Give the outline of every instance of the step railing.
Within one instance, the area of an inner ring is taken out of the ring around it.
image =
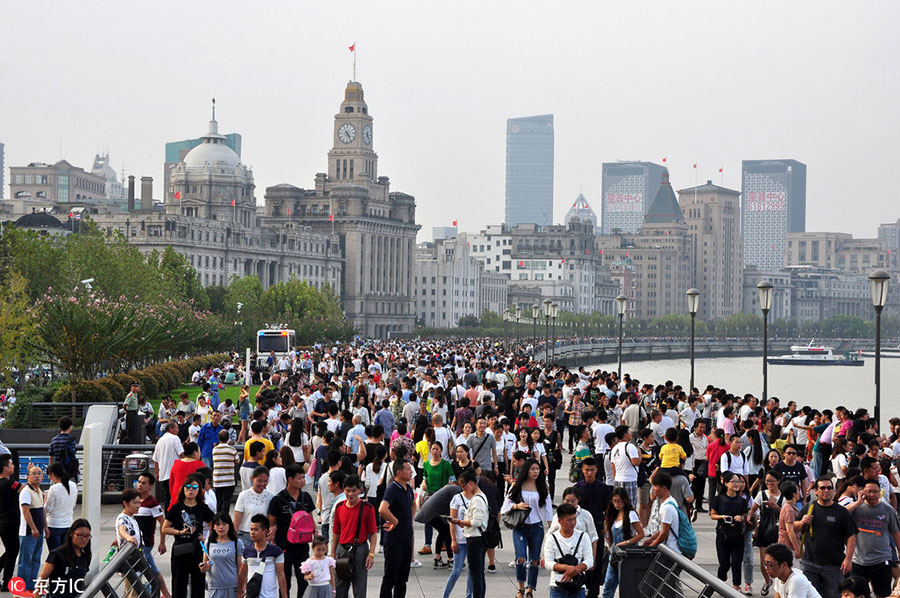
[[[92,598],[96,596],[102,596],[106,598],[160,598],[160,587],[158,579],[140,550],[133,543],[126,543],[94,576],[88,586],[81,594],[81,598]]]
[[[637,592],[641,598],[710,598],[716,595],[726,598],[742,598],[742,594],[712,574],[674,550],[665,545],[659,545],[652,564],[640,581]]]

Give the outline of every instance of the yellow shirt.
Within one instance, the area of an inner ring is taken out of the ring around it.
[[[262,442],[265,446],[265,451],[260,461],[260,465],[265,460],[265,456],[270,450],[274,450],[274,446],[272,442],[267,438],[251,438],[245,442],[244,449],[244,461],[249,461],[250,455],[249,448],[250,450],[250,445],[254,442]]]
[[[682,461],[686,459],[686,454],[682,447],[676,443],[667,443],[661,447],[659,454],[661,461],[660,467],[665,468],[672,468],[679,467]]]

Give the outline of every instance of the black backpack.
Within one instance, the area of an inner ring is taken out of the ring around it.
[[[58,460],[65,470],[70,479],[76,480],[79,472],[79,465],[74,444],[73,442],[68,442],[62,449]]]

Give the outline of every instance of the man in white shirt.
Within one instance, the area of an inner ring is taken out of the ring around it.
[[[644,545],[653,546],[664,544],[681,555],[677,540],[679,532],[679,508],[675,500],[670,493],[672,482],[671,476],[663,471],[657,471],[653,476],[652,481],[653,491],[656,497],[660,502],[660,528]]]
[[[451,455],[454,455],[455,450],[453,437],[449,430],[443,426],[443,417],[438,413],[432,414],[432,424],[435,435],[435,440],[441,443],[442,449],[442,458],[452,460]]]
[[[774,598],[821,598],[820,594],[799,569],[792,568],[793,562],[793,554],[784,544],[774,544],[766,548],[763,565],[773,580]]]
[[[590,538],[587,532],[576,531],[577,513],[577,507],[570,504],[561,504],[557,510],[559,530],[547,535],[544,544],[544,566],[551,571],[550,584],[551,588],[556,588],[558,583],[565,577],[572,579],[584,573],[594,565],[594,558]],[[566,555],[574,556],[577,564],[569,565],[556,562]]]
[[[601,409],[597,413],[597,420],[591,424],[592,433],[594,440],[594,445],[595,455],[599,457],[602,461],[609,449],[605,439],[607,434],[616,431],[613,427],[607,423],[608,416],[605,410]]]
[[[167,510],[171,500],[169,494],[169,480],[173,464],[183,454],[183,446],[181,440],[178,436],[178,425],[176,421],[171,421],[167,424],[164,435],[157,441],[152,459],[154,464],[154,471],[157,482],[156,490],[162,504]]]
[[[616,487],[626,489],[633,504],[639,504],[637,483],[638,477],[637,467],[641,464],[641,458],[637,448],[631,442],[631,436],[628,426],[623,424],[616,428],[615,433],[619,441],[610,452],[610,458]]]

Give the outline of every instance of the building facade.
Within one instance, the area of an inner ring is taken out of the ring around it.
[[[855,238],[847,233],[813,232],[787,234],[786,240],[786,266],[811,266],[848,272],[867,273],[877,269],[897,270],[897,253],[891,250],[886,240],[871,238]]]
[[[792,299],[793,291],[791,273],[783,269],[771,271],[764,271],[751,266],[744,269],[742,291],[742,299],[743,313],[761,316],[759,298],[758,283],[767,280],[773,284],[773,290],[772,307],[769,313],[769,322],[779,319],[791,320],[792,316]]]
[[[547,226],[553,223],[554,134],[553,114],[508,119],[506,133],[506,180],[505,203],[505,224],[509,226],[525,223]]]
[[[431,327],[450,328],[457,326],[460,319],[467,316],[479,318],[482,314],[481,301],[481,277],[482,269],[478,263],[470,254],[464,236],[443,239],[433,242],[425,242],[417,245],[413,282],[417,318],[422,325]]]
[[[708,321],[724,318],[742,311],[742,290],[743,261],[740,231],[740,195],[738,191],[720,187],[707,180],[706,184],[678,191],[678,197],[693,244],[693,256],[692,277],[695,287],[701,291],[698,316],[701,320]]]
[[[743,239],[744,264],[755,266],[762,270],[777,270],[785,266],[786,238],[789,233],[805,232],[806,184],[806,165],[794,160],[743,160],[742,165],[742,200],[741,227]]]
[[[412,283],[416,251],[415,240],[419,227],[415,222],[415,197],[390,190],[390,178],[378,175],[378,157],[373,148],[374,123],[367,106],[361,84],[352,80],[346,87],[343,100],[333,122],[333,147],[328,153],[328,172],[316,174],[314,188],[308,190],[285,184],[267,187],[265,197],[265,215],[268,222],[284,225],[295,222],[323,235],[332,235],[340,247],[345,262],[339,286],[345,313],[360,333],[365,337],[386,338],[393,332],[410,332],[414,328],[416,316]]]
[[[118,179],[115,171],[110,164],[109,153],[95,155],[91,173],[95,175],[103,177],[106,182],[106,198],[111,205],[118,206],[120,210],[125,211],[127,207],[125,186]]]
[[[84,204],[113,206],[114,204],[106,198],[106,180],[104,176],[97,175],[74,166],[64,159],[54,164],[38,163],[30,163],[25,167],[10,167],[10,198],[21,199],[49,200],[59,204]]]
[[[165,143],[165,151],[163,189],[167,192],[170,187],[170,171],[178,164],[182,162],[190,151],[203,143],[203,137]],[[229,148],[240,158],[242,151],[242,136],[237,133],[224,134],[224,145]]]
[[[892,223],[880,224],[878,230],[878,239],[882,241],[886,244],[887,249],[894,253],[900,253],[900,218],[896,222]]]
[[[5,177],[6,170],[5,163],[5,145],[0,141],[0,198],[1,200],[6,192]],[[12,197],[11,193],[9,197]]]
[[[628,161],[611,163],[602,163],[602,172],[601,223],[603,234],[636,234],[640,232],[646,214],[662,180],[665,167],[650,162]]]
[[[602,263],[610,269],[612,280],[617,283],[629,299],[626,316],[646,320],[666,315],[687,312],[685,293],[690,286],[696,286],[693,277],[693,240],[669,180],[666,170],[645,218],[639,234],[633,235],[619,234],[596,237],[596,251],[602,258]]]

